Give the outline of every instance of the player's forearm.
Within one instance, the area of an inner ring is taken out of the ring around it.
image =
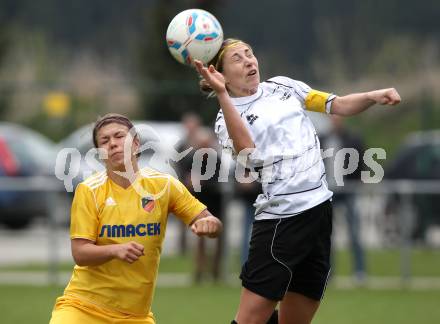
[[[103,264],[111,260],[115,257],[115,251],[114,253],[115,245],[106,245],[98,246],[91,242],[90,243],[79,245],[81,246],[72,246],[72,253],[75,263],[80,266],[95,266]]]
[[[333,101],[331,108],[331,113],[334,114],[344,116],[349,116],[358,114],[364,111],[376,103],[375,99],[372,99],[369,92],[363,93],[355,93],[340,97],[336,97]]]
[[[250,133],[240,116],[237,110],[233,105],[227,92],[221,94],[217,94],[217,97],[223,112],[224,117],[229,136],[232,140],[234,149],[237,154],[244,149],[248,149],[255,148],[255,145],[253,141]]]

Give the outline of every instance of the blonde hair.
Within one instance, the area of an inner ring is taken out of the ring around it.
[[[243,44],[252,49],[250,45],[239,39],[233,38],[226,38],[223,42],[218,52],[214,58],[208,63],[208,66],[213,65],[218,72],[223,72],[223,57],[227,50],[239,45]],[[205,79],[202,76],[199,82],[199,87],[202,93],[208,96],[208,98],[216,96],[213,90]]]

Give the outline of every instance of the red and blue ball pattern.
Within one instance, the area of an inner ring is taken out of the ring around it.
[[[194,40],[208,42],[213,40],[219,37],[219,33],[215,31],[209,31],[210,27],[210,24],[206,23],[202,23],[202,27],[207,33],[200,32],[195,35]],[[188,18],[187,23],[189,35],[193,35],[196,30],[196,22],[199,17],[199,15],[197,12],[193,12]],[[204,16],[199,18],[202,19],[208,19],[212,25],[214,25],[217,30],[220,28],[216,21],[212,19],[211,18],[210,16],[206,14],[201,14]]]
[[[182,57],[184,62],[188,64],[191,64],[191,59],[188,51],[185,47],[180,53]],[[182,47],[182,43],[181,43],[177,41],[169,40],[167,41],[169,49],[170,48],[173,48],[178,51]]]
[[[179,62],[192,65],[194,59],[198,59],[206,64],[213,58],[218,51],[223,40],[223,32],[221,26],[214,16],[204,10],[196,9],[190,9],[182,12],[175,16],[169,25],[166,37],[168,47],[171,53]]]

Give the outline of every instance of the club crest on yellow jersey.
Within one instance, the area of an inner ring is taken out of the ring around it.
[[[155,206],[155,202],[153,198],[148,196],[146,197],[142,197],[141,200],[142,207],[145,211],[149,213],[153,211]]]

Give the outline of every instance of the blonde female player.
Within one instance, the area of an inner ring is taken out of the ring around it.
[[[243,156],[253,171],[258,171],[263,190],[254,204],[256,208],[248,259],[243,266],[240,276],[243,288],[237,314],[233,323],[243,324],[266,323],[278,303],[280,303],[278,321],[283,324],[306,324],[311,322],[323,296],[330,269],[330,237],[332,229],[332,209],[330,200],[332,195],[327,186],[324,167],[320,152],[320,145],[313,125],[304,110],[347,116],[358,114],[375,104],[394,105],[400,102],[400,95],[392,88],[339,96],[315,90],[303,83],[286,77],[275,77],[260,83],[258,61],[249,45],[237,39],[226,39],[217,55],[208,67],[204,67],[201,62],[196,61],[196,67],[202,78],[201,89],[216,95],[221,108],[217,117],[215,130],[223,147]]]
[[[185,223],[191,226],[192,231],[199,236],[216,237],[222,230],[222,223],[208,211],[205,206],[192,196],[180,182],[168,175],[157,172],[147,168],[139,170],[136,153],[139,148],[139,139],[136,134],[132,135],[133,126],[130,120],[121,115],[109,114],[98,120],[93,131],[93,140],[96,147],[103,149],[107,156],[105,160],[106,170],[87,179],[77,187],[72,205],[71,218],[71,240],[72,254],[76,263],[71,279],[64,292],[64,296],[58,298],[52,313],[50,324],[151,324],[155,323],[151,308],[161,251],[167,223],[168,213],[172,212]],[[127,138],[129,145],[123,146]]]

